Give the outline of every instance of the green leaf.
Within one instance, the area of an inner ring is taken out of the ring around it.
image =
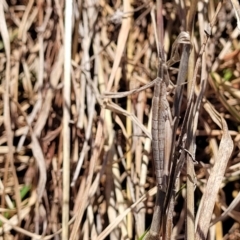
[[[233,74],[232,70],[230,69],[225,69],[223,72],[224,76],[223,77],[225,81],[228,81],[232,78]]]

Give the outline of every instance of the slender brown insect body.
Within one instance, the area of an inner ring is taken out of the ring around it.
[[[166,190],[166,185],[163,180],[164,166],[164,158],[165,152],[164,154],[165,132],[165,123],[167,119],[167,115],[168,113],[167,111],[168,105],[166,97],[166,93],[167,89],[166,82],[159,77],[157,77],[155,81],[154,94],[152,102],[152,137],[152,143],[153,157],[155,168],[157,183],[158,187],[163,190]]]

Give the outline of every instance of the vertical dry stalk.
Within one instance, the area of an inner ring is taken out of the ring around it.
[[[131,119],[127,118],[126,127],[127,133],[129,137],[129,139],[127,153],[126,159],[127,163],[127,171],[130,176],[131,174],[131,169],[133,161],[132,155],[132,151],[131,149],[133,141],[130,137],[133,131],[133,125]],[[134,46],[133,43],[133,36],[131,31],[130,30],[128,37],[127,46],[126,44],[127,55],[129,59],[132,59],[133,57]],[[133,237],[133,231],[132,233],[133,223],[133,217],[132,213],[129,213],[127,217],[127,223],[128,237],[131,238]],[[132,87],[133,83],[132,83],[131,79],[133,68],[131,65],[127,65],[127,83],[131,91]],[[131,98],[131,96],[128,96],[127,103],[127,111],[129,112],[133,112],[133,108]],[[128,201],[132,203],[131,188],[131,187],[128,183],[127,188],[127,193]],[[132,8],[130,4],[130,1],[124,1],[124,10],[127,11],[132,11]],[[133,22],[132,15],[127,18],[131,18],[129,20],[131,26]],[[127,178],[130,180],[130,177]]]
[[[72,10],[73,4],[72,0],[68,0],[64,2],[66,7],[65,10],[65,22],[64,45],[64,80],[63,103],[63,135],[62,133],[63,139],[63,195],[62,218],[62,239],[69,239],[69,231],[68,227],[69,215],[69,210],[70,188],[70,169],[71,155],[70,148],[71,150],[70,139],[70,127],[69,122],[70,124],[71,94],[71,63],[72,29]]]
[[[193,161],[189,155],[187,155],[187,187],[186,202],[187,202],[186,206],[187,210],[186,228],[186,234],[185,232],[186,239],[194,239],[194,217],[195,213],[194,208],[194,194],[195,186],[194,181],[195,177],[194,166]],[[187,23],[187,30],[189,33],[191,37],[192,40],[194,36],[194,20],[198,2],[199,1],[195,0],[191,3],[191,5],[188,16]],[[188,90],[187,88],[188,98],[189,98],[191,94],[191,91],[193,82],[193,75],[195,58],[194,50],[192,50],[189,56],[188,77]],[[189,150],[195,157],[195,150],[196,132],[192,132],[194,131],[193,126],[194,122],[190,120],[189,125],[189,130],[191,133],[190,142]]]

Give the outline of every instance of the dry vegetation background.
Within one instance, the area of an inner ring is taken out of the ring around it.
[[[72,28],[66,30],[64,18],[65,3],[61,0],[2,0],[0,10],[1,37],[0,42],[0,229],[0,239],[129,239],[140,239],[150,225],[153,211],[156,187],[151,150],[151,102],[153,94],[153,88],[118,99],[103,98],[103,93],[128,91],[145,85],[156,77],[158,60],[153,25],[150,13],[156,2],[145,0],[138,1],[122,0],[97,0],[73,1],[73,14],[66,17],[72,21]],[[198,1],[193,33],[191,38],[192,54],[189,64],[193,69],[204,39],[206,26],[217,12],[217,17],[206,45],[204,57],[206,64],[205,70],[199,67],[196,88],[196,95],[201,84],[202,74],[206,77],[206,88],[198,122],[196,134],[195,175],[194,180],[195,214],[197,213],[204,188],[215,162],[219,160],[219,145],[222,133],[209,109],[209,103],[226,121],[234,146],[214,208],[213,218],[218,218],[225,210],[224,218],[210,229],[209,239],[240,239],[240,213],[239,196],[240,160],[239,156],[240,140],[239,130],[240,116],[240,45],[236,17],[231,1],[207,1]],[[163,1],[164,31],[164,49],[169,60],[173,42],[181,31],[185,29],[190,1]],[[186,168],[184,165],[179,181],[179,190],[176,199],[172,233],[173,239],[184,239],[186,213]],[[64,64],[70,63],[64,44],[68,38],[71,42],[71,82],[64,73]],[[175,64],[169,71],[172,82],[176,83],[178,64]],[[183,115],[187,104],[185,87],[181,111]],[[173,86],[167,98],[171,104],[174,93]],[[71,33],[64,39],[67,30]],[[70,90],[64,92],[64,87]],[[64,105],[64,98],[68,104]]]

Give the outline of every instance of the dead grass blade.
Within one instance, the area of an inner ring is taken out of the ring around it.
[[[233,147],[233,142],[229,133],[226,122],[209,104],[205,103],[205,106],[208,106],[207,110],[208,110],[210,115],[215,122],[222,127],[223,133],[219,148],[218,157],[215,163],[208,180],[202,199],[202,204],[199,210],[200,214],[198,222],[196,225],[197,226],[195,238],[196,240],[200,240],[207,239],[207,236],[210,225],[213,210],[216,199],[223,177],[225,173],[227,164],[230,157],[232,153]]]
[[[46,168],[45,161],[41,146],[40,145],[34,133],[34,132],[31,133],[32,143],[32,148],[33,156],[35,157],[39,170],[39,178],[37,190],[38,194],[38,200],[40,204],[45,188],[47,179],[46,172]]]

